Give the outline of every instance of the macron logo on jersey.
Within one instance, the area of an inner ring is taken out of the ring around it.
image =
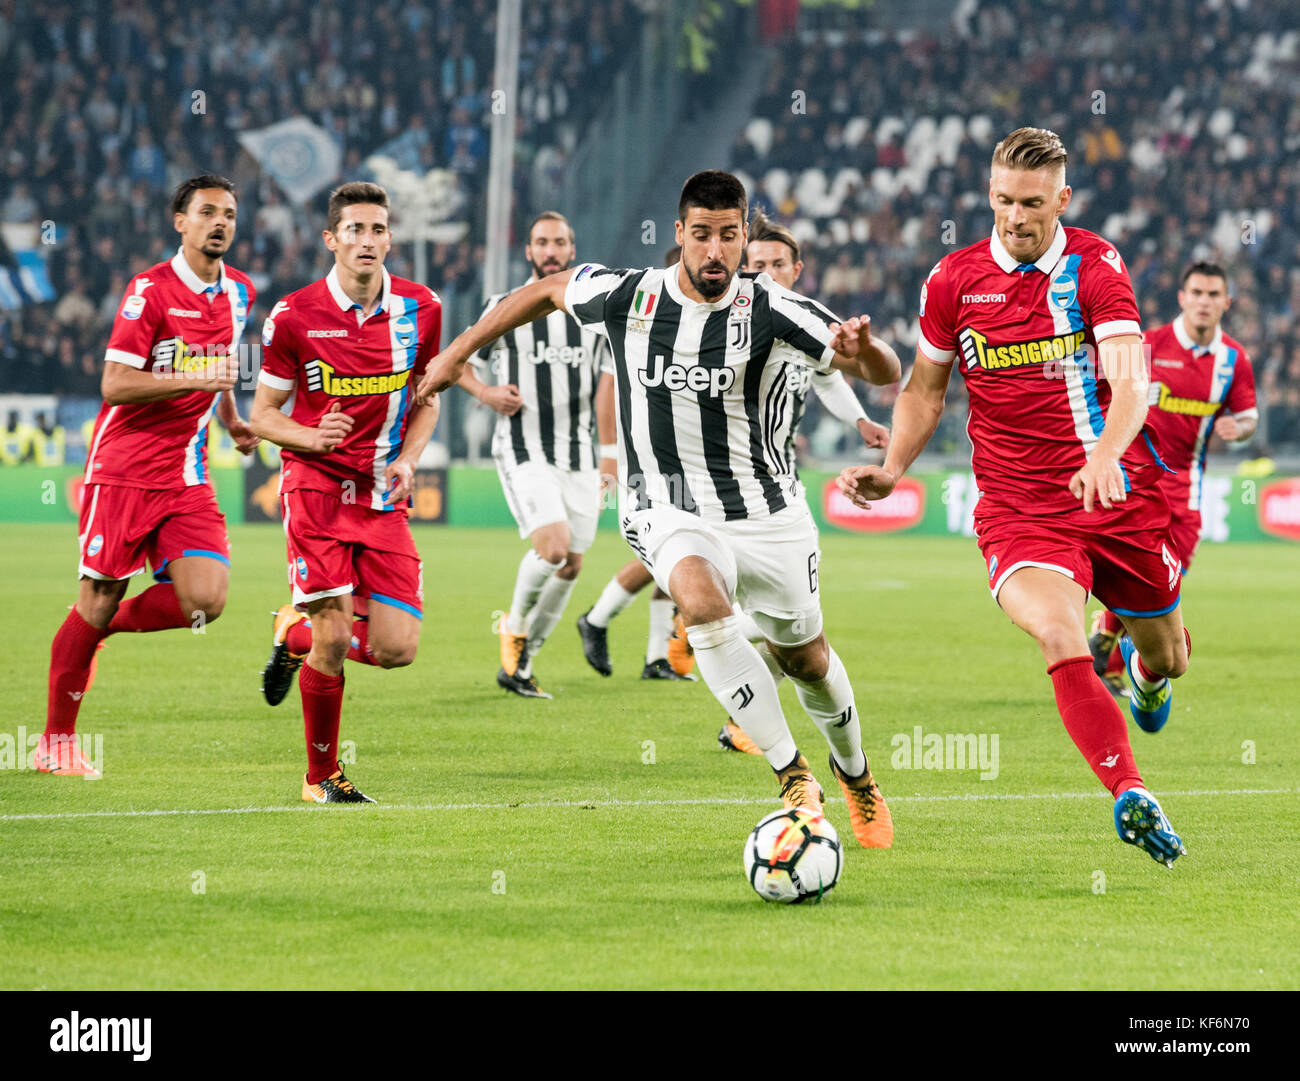
[[[1113,249],[1108,249],[1100,254],[1101,260],[1111,267],[1116,273],[1123,274],[1124,272],[1122,261],[1117,251]]]
[[[987,293],[983,294],[961,294],[961,303],[968,304],[1005,303],[1007,299],[1006,294],[1000,293]]]

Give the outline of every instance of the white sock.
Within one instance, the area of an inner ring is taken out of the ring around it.
[[[761,638],[757,641],[750,640],[771,674],[777,688],[787,677],[765,639]]]
[[[563,578],[557,575],[552,576],[545,584],[529,616],[527,625],[528,643],[528,652],[530,659],[535,657],[560,620],[576,583],[576,578]]]
[[[548,579],[563,565],[563,561],[552,564],[546,561],[531,547],[525,554],[520,563],[510,610],[506,618],[506,627],[510,634],[521,635],[526,633],[527,619]]]
[[[1147,693],[1157,690],[1167,682],[1167,677],[1161,676],[1154,681],[1146,679],[1141,673],[1138,664],[1139,656],[1136,651],[1131,656],[1129,667],[1129,673],[1134,683],[1142,692]]]
[[[756,643],[765,640],[765,636],[751,615],[743,611],[738,604],[733,607],[738,619],[740,632],[748,641]]]
[[[763,752],[773,769],[779,770],[789,765],[798,752],[782,711],[774,683],[752,645],[740,634],[735,616],[687,628],[687,636],[693,648],[701,676],[729,716],[738,724]]]
[[[603,628],[607,627],[611,620],[619,614],[635,600],[637,594],[629,592],[623,588],[615,577],[611,579],[586,617],[589,624],[594,627]]]
[[[667,643],[673,629],[674,615],[674,602],[670,599],[652,599],[649,603],[649,626],[646,659],[647,664],[667,657]]]
[[[868,766],[861,747],[860,724],[855,705],[853,690],[842,662],[833,649],[829,649],[829,666],[826,675],[820,680],[805,682],[792,678],[800,702],[829,743],[835,760],[845,774],[851,777],[860,776]]]

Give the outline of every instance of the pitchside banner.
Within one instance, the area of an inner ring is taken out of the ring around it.
[[[866,533],[908,533],[916,535],[973,535],[973,510],[979,495],[972,474],[960,471],[925,473],[905,477],[891,496],[863,510],[854,506],[834,487],[835,474],[805,471],[801,475],[815,520],[821,530]],[[1207,542],[1276,540],[1300,541],[1300,477],[1248,478],[1210,473],[1205,479],[1204,538]],[[412,520],[422,522],[481,527],[515,527],[494,469],[460,466],[447,469],[422,469],[417,472]],[[77,522],[82,489],[82,469],[74,466],[26,464],[0,468],[0,522]],[[272,451],[260,448],[250,460],[237,459],[232,465],[216,465],[210,471],[221,507],[229,522],[279,522],[278,464]],[[615,512],[609,507],[601,515],[601,529],[617,528]]]

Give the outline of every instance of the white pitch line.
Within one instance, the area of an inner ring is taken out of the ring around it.
[[[717,798],[658,800],[577,800],[504,803],[374,804],[375,810],[439,812],[473,810],[519,810],[584,808],[721,806],[726,805],[756,806],[777,803],[775,797],[762,799],[748,798]],[[199,816],[289,813],[312,811],[316,805],[205,809],[171,809],[10,814],[0,815],[0,822],[97,818]],[[889,796],[890,804],[915,803],[1058,800],[1067,799],[1099,799],[1107,795],[1099,792],[1081,793],[1049,793],[1027,794],[1002,793],[918,796]],[[1164,791],[1161,797],[1224,796],[1296,794],[1300,788]],[[826,802],[844,802],[837,797]]]

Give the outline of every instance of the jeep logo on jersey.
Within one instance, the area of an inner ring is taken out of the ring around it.
[[[676,362],[669,364],[663,355],[657,355],[650,359],[650,366],[637,372],[640,382],[649,389],[661,386],[670,391],[708,392],[710,397],[717,397],[732,387],[735,381],[735,370],[729,367],[708,367],[700,365],[685,366]]]
[[[392,332],[398,345],[403,348],[409,348],[415,341],[416,328],[410,319],[404,315],[394,321],[392,325]]]
[[[1077,292],[1077,283],[1072,275],[1062,273],[1052,280],[1049,287],[1049,300],[1052,306],[1059,310],[1064,311],[1071,307]]]
[[[586,347],[581,345],[577,346],[566,345],[562,346],[546,345],[535,343],[534,350],[531,354],[527,354],[527,359],[535,365],[557,363],[574,367],[581,367],[587,360],[589,355]]]

